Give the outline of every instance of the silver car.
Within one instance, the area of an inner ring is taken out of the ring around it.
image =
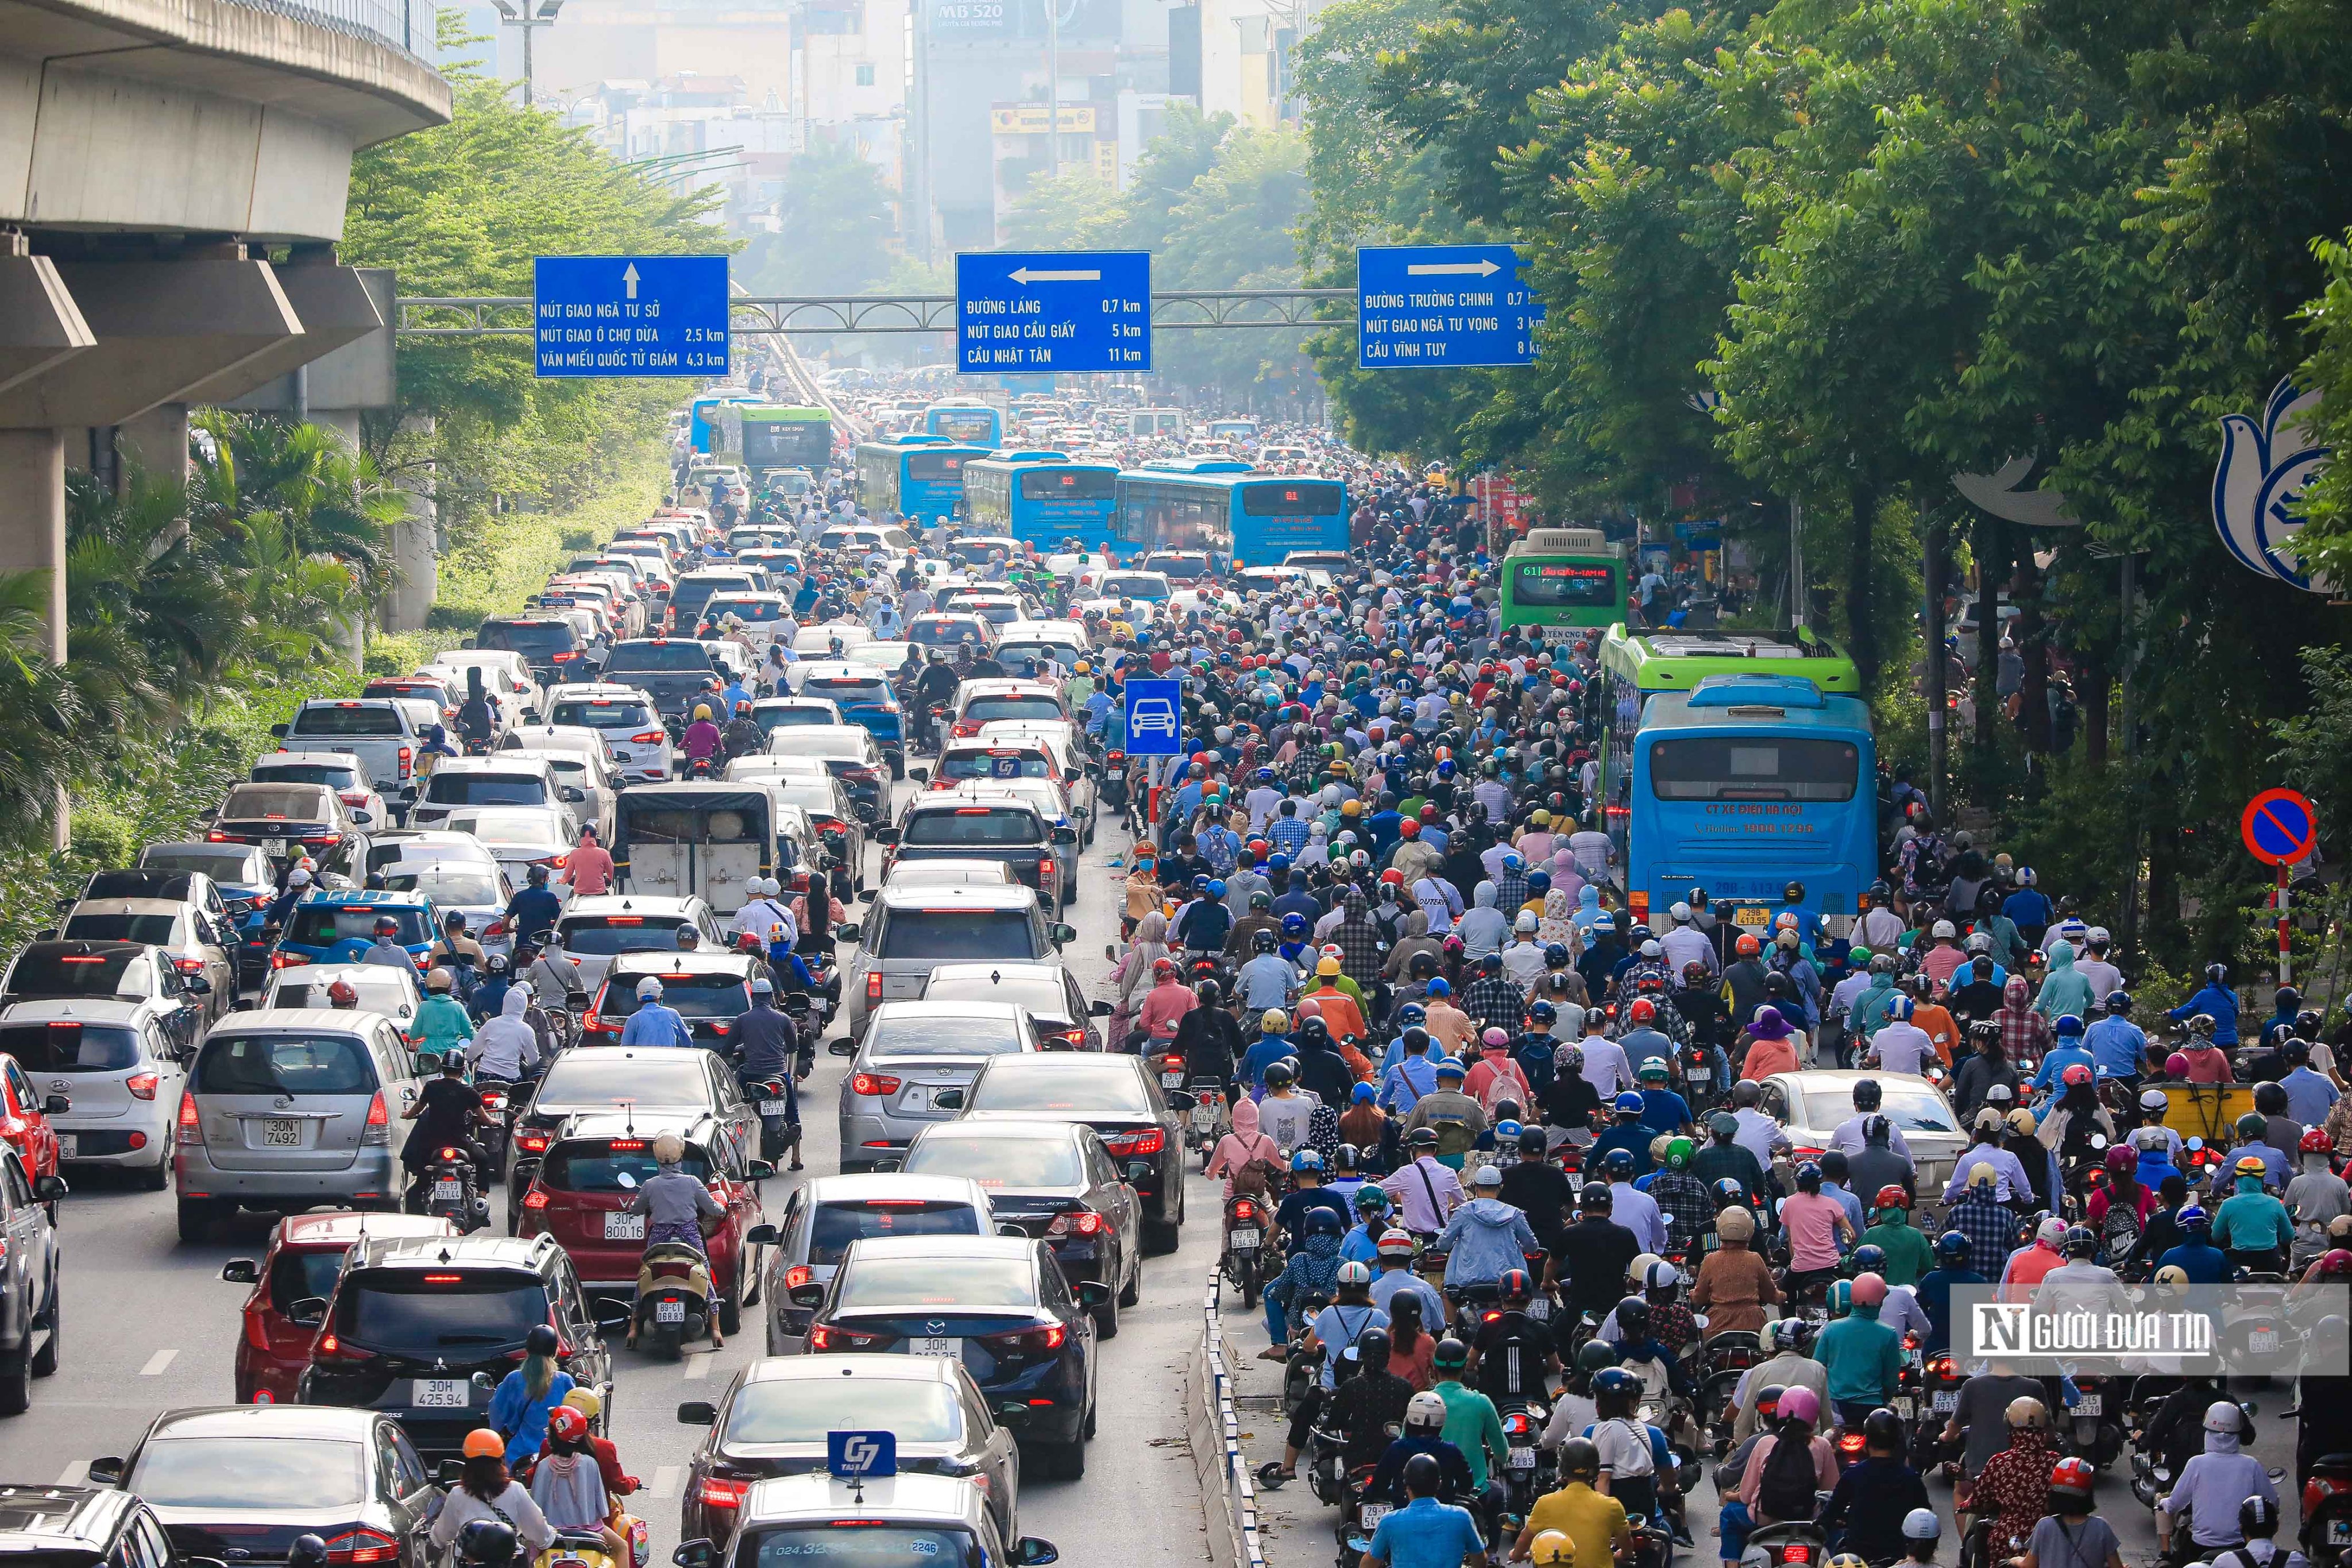
[[[632,895],[573,897],[555,924],[549,958],[571,963],[583,989],[593,994],[602,984],[615,954],[646,951],[676,951],[678,928],[694,925],[706,950],[725,947],[723,934],[709,905],[699,897],[674,898]]]
[[[1037,1025],[1025,1008],[1006,1002],[888,1002],[873,1010],[859,1045],[839,1040],[829,1048],[835,1055],[856,1055],[840,1089],[838,1118],[842,1172],[870,1171],[878,1163],[897,1160],[922,1128],[953,1120],[962,1110],[964,1093],[989,1057],[1037,1051]]]
[[[410,970],[386,964],[353,963],[306,964],[273,972],[257,1006],[262,1009],[331,1009],[333,1005],[329,993],[338,981],[350,984],[358,994],[357,1010],[374,1013],[394,1021],[405,1034],[425,999],[417,979]]]
[[[672,777],[672,743],[662,719],[650,699],[635,687],[608,683],[578,683],[557,686],[549,694],[549,721],[554,726],[579,726],[595,730],[604,739],[616,772],[625,782],[663,782]]]
[[[767,1260],[763,1295],[772,1307],[765,1330],[768,1355],[800,1354],[812,1310],[792,1303],[788,1291],[795,1286],[829,1282],[850,1242],[867,1237],[950,1234],[985,1236],[998,1232],[987,1193],[971,1178],[880,1173],[814,1178],[792,1193]]]
[[[1853,1105],[1853,1085],[1867,1079],[1880,1086],[1881,1110],[1906,1141],[1916,1170],[1918,1190],[1924,1203],[1938,1198],[1968,1139],[1949,1101],[1937,1086],[1923,1077],[1876,1070],[1817,1069],[1772,1075],[1762,1081],[1760,1110],[1783,1123],[1797,1160],[1811,1159],[1829,1147],[1836,1129],[1859,1114]]]
[[[59,1162],[132,1170],[147,1191],[163,1191],[172,1172],[173,1123],[179,1106],[189,1051],[174,1038],[172,1009],[152,1001],[91,998],[16,1003],[0,1010],[0,1051],[13,1058],[45,1093],[67,1096],[71,1108],[48,1116],[59,1142]]]
[[[176,1133],[174,1166],[179,1234],[184,1242],[202,1241],[215,1220],[241,1206],[294,1212],[326,1204],[387,1209],[396,1206],[404,1191],[394,1131],[420,1090],[410,1052],[395,1023],[375,1013],[304,1009],[257,1010],[235,1015],[214,1029],[195,1058]]]
[[[845,1023],[853,1037],[862,1037],[870,1010],[887,1002],[920,998],[932,969],[944,962],[1049,962],[1072,933],[1070,927],[1045,923],[1033,889],[1015,884],[1000,886],[885,886],[863,922],[841,927],[839,938],[860,943],[844,970],[842,995]]]

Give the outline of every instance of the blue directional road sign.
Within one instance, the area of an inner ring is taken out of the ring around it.
[[[1130,756],[1173,756],[1181,754],[1181,731],[1182,721],[1180,683],[1174,680],[1130,679],[1126,684],[1126,707],[1127,751]]]
[[[536,371],[539,377],[719,377],[729,373],[729,269],[726,257],[539,257],[535,262]]]
[[[897,1474],[895,1434],[888,1430],[835,1430],[828,1432],[828,1468],[833,1476],[842,1479],[880,1479]]]
[[[1151,367],[1150,285],[1149,252],[961,252],[956,258],[958,310],[958,371],[964,374],[1150,371]]]
[[[1360,289],[1358,331],[1360,369],[1525,365],[1536,360],[1535,328],[1545,313],[1520,279],[1521,262],[1509,244],[1454,246],[1361,247],[1359,251]]]

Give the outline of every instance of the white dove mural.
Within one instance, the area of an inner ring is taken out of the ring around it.
[[[2334,591],[2326,580],[2304,570],[2291,542],[2305,521],[2292,510],[2302,491],[2330,456],[2331,448],[2314,444],[2305,421],[2319,402],[2318,391],[2298,393],[2290,380],[2283,379],[2272,390],[2260,425],[2248,416],[2233,415],[2221,420],[2224,438],[2212,489],[2212,513],[2224,546],[2246,569],[2307,591],[2326,593]]]
[[[1956,489],[1970,502],[2001,520],[2035,527],[2079,526],[2081,521],[2067,511],[2068,501],[2063,492],[2047,489],[2022,489],[2019,488],[2038,461],[2033,456],[2011,458],[1991,475],[1956,472],[1951,476]]]

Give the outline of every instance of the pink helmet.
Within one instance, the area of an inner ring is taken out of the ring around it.
[[[1319,1003],[1310,997],[1302,1000],[1297,1004],[1297,1017],[1301,1020],[1311,1017],[1318,1018],[1322,1017],[1322,1008]]]
[[[2127,1144],[2118,1144],[2107,1150],[2105,1163],[2111,1172],[2121,1173],[2135,1170],[2138,1160],[2138,1151]]]
[[[2168,1056],[2165,1066],[2165,1075],[2168,1079],[2181,1079],[2187,1077],[2190,1065],[2185,1053],[2176,1051]]]
[[[1852,1280],[1851,1301],[1854,1307],[1878,1307],[1883,1305],[1886,1298],[1888,1288],[1882,1276],[1875,1272],[1864,1272]]]
[[[1817,1420],[1820,1414],[1819,1397],[1809,1388],[1798,1386],[1785,1389],[1777,1406],[1780,1418],[1811,1423]]]
[[[1502,1028],[1490,1026],[1485,1030],[1481,1037],[1483,1045],[1488,1049],[1499,1049],[1508,1047],[1509,1037]]]

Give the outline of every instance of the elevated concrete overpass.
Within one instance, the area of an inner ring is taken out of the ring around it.
[[[50,629],[54,653],[64,654],[64,467],[106,468],[120,451],[156,467],[185,462],[188,405],[230,402],[378,328],[384,319],[358,273],[337,261],[353,152],[450,119],[451,89],[429,63],[430,0],[0,0],[0,570],[47,569],[55,574]]]

